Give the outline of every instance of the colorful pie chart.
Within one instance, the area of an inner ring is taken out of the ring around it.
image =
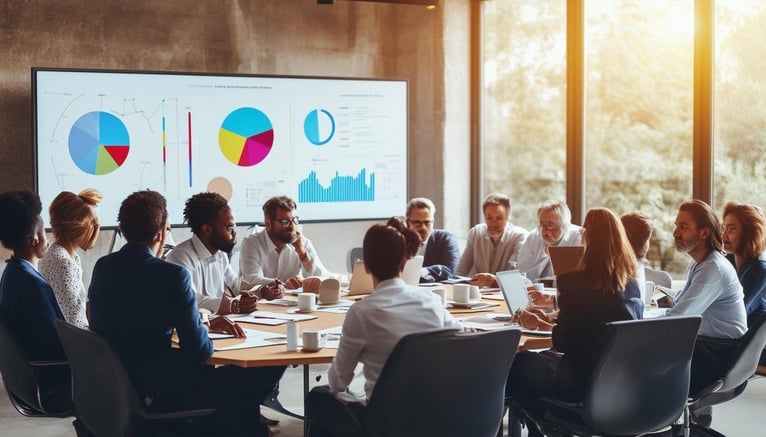
[[[128,156],[130,148],[130,141],[128,132],[124,124],[114,115],[99,111],[93,111],[81,116],[74,124],[69,133],[69,153],[76,166],[86,173],[94,175],[105,175],[112,172],[124,164]]]
[[[248,107],[244,107],[231,112],[224,120],[219,132],[219,145],[224,156],[233,163],[239,166],[247,167],[255,165],[263,161],[270,152],[272,148],[274,137],[273,127],[268,117],[258,109]]]

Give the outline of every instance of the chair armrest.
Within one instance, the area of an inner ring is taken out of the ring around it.
[[[68,366],[70,363],[67,361],[31,361],[30,360],[29,365],[35,367],[61,366]]]
[[[174,412],[164,413],[147,413],[146,418],[153,421],[158,420],[173,420],[178,419],[198,417],[207,416],[215,413],[216,409],[198,409],[194,410],[186,410]]]
[[[568,411],[577,412],[581,411],[583,406],[582,402],[569,402],[554,398],[542,398],[541,400],[545,402]]]

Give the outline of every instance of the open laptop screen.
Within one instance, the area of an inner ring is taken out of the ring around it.
[[[524,283],[524,280],[518,270],[509,270],[507,271],[501,271],[496,273],[498,283],[501,289],[503,296],[511,314],[515,313],[516,311],[528,307],[529,300]]]

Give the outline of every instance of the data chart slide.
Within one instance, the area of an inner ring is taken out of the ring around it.
[[[98,111],[86,113],[76,121],[70,131],[68,143],[70,156],[77,167],[86,173],[93,175],[104,175],[112,172],[123,165],[130,151],[130,143],[128,131],[123,123],[114,115]]]
[[[377,220],[401,214],[408,199],[408,85],[407,80],[218,74],[201,73],[43,68],[31,68],[36,189],[44,205],[43,220],[49,224],[47,206],[62,191],[78,192],[93,187],[104,195],[97,211],[103,228],[116,228],[120,204],[131,193],[147,189],[159,192],[166,198],[170,225],[185,226],[183,212],[186,200],[194,194],[211,190],[225,196],[240,225],[263,223],[263,204],[272,196],[287,195],[296,201],[302,222]]]

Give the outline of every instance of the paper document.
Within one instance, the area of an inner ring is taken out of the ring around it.
[[[298,321],[311,320],[316,318],[318,316],[290,313],[276,313],[258,310],[246,315],[228,315],[229,318],[235,321],[250,321],[250,319],[276,319],[286,321]]]

